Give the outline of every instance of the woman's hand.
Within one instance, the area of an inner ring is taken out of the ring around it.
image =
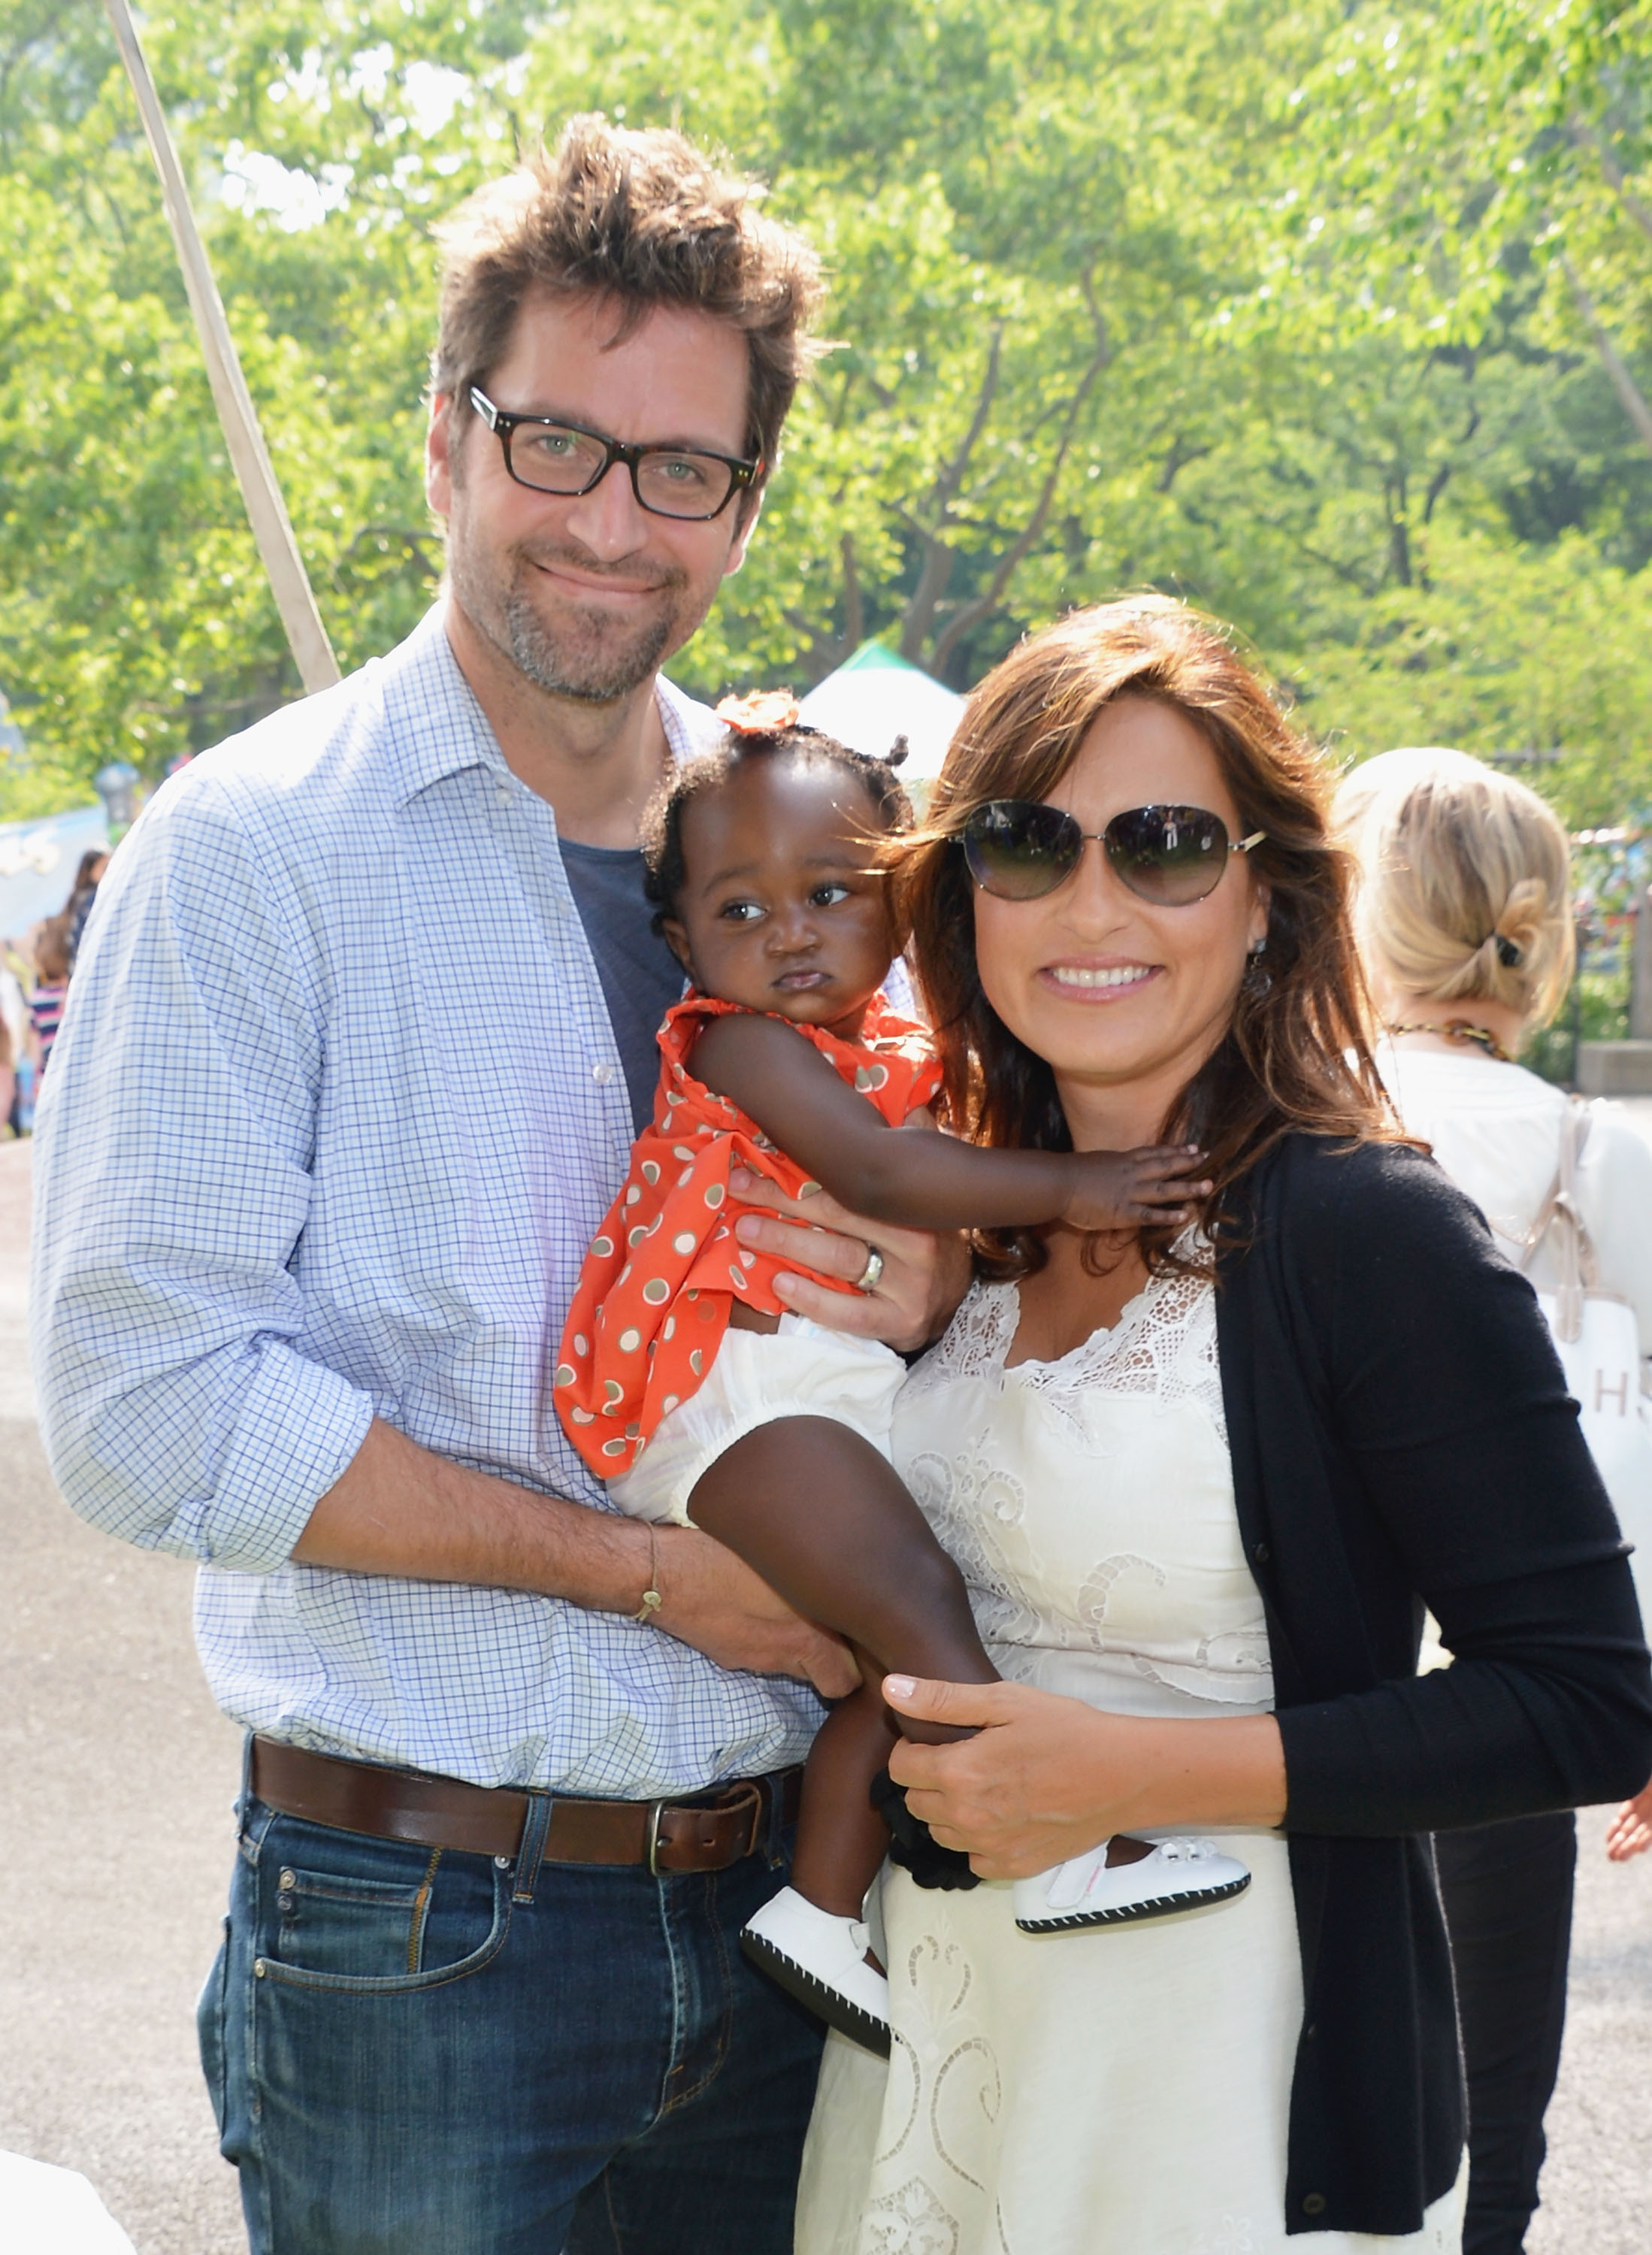
[[[1621,1805],[1607,1830],[1606,1844],[1608,1859],[1622,1864],[1652,1846],[1652,1782],[1637,1795]]]
[[[1283,1818],[1286,1799],[1283,1753],[1277,1726],[1269,1714],[1218,1720],[1161,1721],[1105,1714],[1079,1701],[1012,1683],[960,1685],[891,1675],[883,1679],[883,1697],[897,1714],[977,1730],[974,1738],[937,1746],[902,1740],[890,1757],[890,1774],[907,1789],[908,1805],[944,1845],[965,1851],[980,1877],[996,1879],[1028,1877],[1094,1847],[1114,1833],[1232,1824],[1271,1828]]]
[[[735,1226],[741,1244],[797,1264],[798,1268],[853,1284],[865,1273],[874,1247],[883,1258],[875,1289],[857,1296],[833,1290],[805,1275],[783,1270],[776,1279],[776,1292],[791,1310],[828,1328],[877,1339],[903,1352],[923,1347],[944,1328],[968,1288],[971,1270],[967,1248],[962,1236],[904,1229],[865,1220],[847,1212],[823,1190],[803,1200],[784,1198],[773,1184],[742,1168],[730,1177],[731,1195],[744,1204],[770,1209],[770,1214],[742,1214]]]

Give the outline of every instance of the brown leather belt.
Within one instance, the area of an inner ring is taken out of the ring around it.
[[[316,1753],[256,1736],[251,1751],[250,1790],[266,1807],[307,1822],[383,1838],[515,1860],[536,1795],[523,1790],[482,1788],[446,1777],[396,1770]],[[777,1800],[782,1822],[794,1822],[800,1798],[801,1769],[794,1768],[770,1776],[742,1781],[681,1802],[644,1802],[557,1797],[552,1800],[542,1853],[546,1861],[646,1867],[659,1873],[698,1873],[723,1870],[763,1848]]]

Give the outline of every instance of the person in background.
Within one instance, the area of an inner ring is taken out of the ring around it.
[[[1365,763],[1343,782],[1335,816],[1362,869],[1355,924],[1374,1001],[1384,1028],[1376,1062],[1407,1132],[1429,1142],[1445,1172],[1480,1205],[1502,1251],[1542,1290],[1557,1283],[1555,1251],[1536,1235],[1556,1181],[1566,1095],[1515,1062],[1523,1038],[1553,1017],[1567,992],[1575,958],[1567,838],[1553,812],[1528,788],[1456,750],[1396,750]],[[1545,2146],[1542,2119],[1557,2076],[1564,2020],[1576,1847],[1574,1816],[1557,1811],[1438,1835],[1435,1848],[1453,1950],[1469,2093],[1471,2171],[1464,2255],[1518,2255],[1534,2209]],[[1619,1114],[1593,1106],[1578,1170],[1577,1198],[1603,1290],[1628,1301],[1637,1313],[1642,1352],[1652,1347],[1652,1149]],[[1631,1802],[1614,1830],[1628,1836]]]
[[[15,1136],[22,1133],[18,1092],[18,1068],[27,1051],[30,1015],[21,982],[8,963],[0,959],[0,1045],[4,1051],[4,1064],[0,1065],[0,1116]]]
[[[101,881],[109,866],[109,854],[102,848],[89,850],[81,855],[71,896],[60,916],[65,927],[71,973],[78,956],[81,942]]]
[[[60,1024],[68,989],[71,961],[65,916],[45,920],[37,936],[33,952],[35,980],[27,1001],[38,1047],[38,1071],[43,1077]]]

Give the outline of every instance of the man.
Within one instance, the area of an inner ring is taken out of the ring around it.
[[[41,1131],[36,1304],[47,1447],[69,1501],[113,1534],[199,1559],[198,1640],[214,1695],[250,1734],[227,1938],[200,2006],[203,2056],[256,2251],[505,2255],[600,2249],[760,2255],[785,2249],[819,2033],[742,1963],[738,1927],[783,1877],[789,1801],[819,1708],[855,1680],[846,1654],[706,1537],[608,1515],[550,1410],[554,1351],[583,1250],[618,1184],[656,1078],[653,1030],[678,981],[641,895],[639,810],[706,716],[657,677],[746,552],[819,292],[812,255],[679,139],[580,119],[555,151],[475,196],[449,225],[428,444],[428,497],[448,527],[446,599],[398,651],[193,762],[158,796],[104,881]],[[854,1220],[814,1200],[811,1230],[753,1213],[740,1230],[822,1274],[876,1285],[857,1300],[797,1277],[798,1310],[910,1346],[958,1282],[929,1240],[879,1229],[882,1275]]]

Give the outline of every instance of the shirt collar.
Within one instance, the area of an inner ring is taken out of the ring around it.
[[[497,740],[454,655],[446,630],[444,603],[438,601],[404,643],[381,663],[383,704],[398,806],[446,776],[477,766],[503,772],[507,767]],[[661,676],[656,681],[657,706],[672,760],[680,762],[716,735],[719,726],[711,712]]]

